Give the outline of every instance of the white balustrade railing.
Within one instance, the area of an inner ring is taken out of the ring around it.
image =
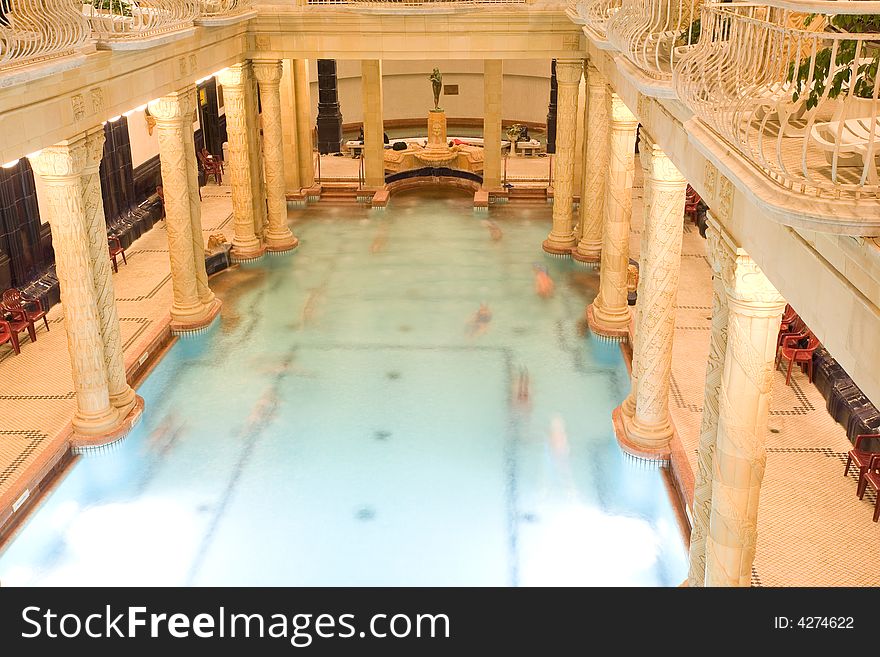
[[[199,16],[203,18],[213,18],[218,17],[231,16],[249,11],[252,7],[252,0],[199,0]]]
[[[606,28],[608,23],[618,12],[623,4],[623,0],[586,0],[578,4],[584,7],[583,13],[587,27],[598,39],[605,41],[607,40]]]
[[[606,25],[606,31],[609,42],[648,76],[661,81],[671,81],[674,64],[682,51],[696,42],[699,35],[700,8],[705,0],[624,0],[623,4]]]
[[[88,24],[80,12],[81,0],[0,0],[0,71],[71,54],[88,40]]]
[[[529,0],[308,0],[308,6],[337,6],[342,5],[365,8],[390,9],[397,8],[402,9],[423,8],[427,9],[444,7],[448,8],[493,5],[520,5],[529,4]]]
[[[700,119],[771,179],[794,192],[825,198],[858,199],[877,196],[880,191],[877,168],[880,157],[880,14],[837,14],[842,7],[861,3],[809,2],[810,13],[791,10],[795,2],[708,4],[703,8],[700,42],[682,58],[675,70],[674,87],[680,99],[691,108]]]
[[[118,41],[132,41],[188,28],[193,25],[193,20],[199,16],[200,4],[198,0],[83,0],[81,6],[83,14],[88,18],[93,37],[101,41],[111,42]]]

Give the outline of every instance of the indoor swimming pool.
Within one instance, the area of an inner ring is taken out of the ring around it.
[[[583,329],[584,309],[598,287],[598,273],[544,256],[540,246],[549,229],[550,206],[496,207],[488,214],[474,213],[470,194],[420,192],[395,195],[385,211],[319,204],[290,212],[300,247],[292,255],[268,257],[213,277],[211,286],[224,303],[221,319],[205,334],[177,341],[137,390],[147,403],[142,421],[121,444],[80,457],[0,555],[1,585],[46,585],[537,586],[596,585],[678,586],[687,576],[687,550],[661,471],[623,456],[612,432],[611,411],[628,393],[628,375],[618,345],[598,340]],[[535,265],[546,267],[556,289],[548,299],[536,294]]]

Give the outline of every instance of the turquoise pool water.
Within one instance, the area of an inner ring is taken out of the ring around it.
[[[618,347],[583,333],[583,308],[595,293],[598,275],[543,256],[539,247],[549,228],[550,207],[497,208],[489,215],[473,213],[470,196],[420,192],[395,196],[386,212],[353,206],[312,207],[290,213],[302,245],[292,256],[272,257],[211,279],[224,304],[222,320],[203,336],[178,341],[138,390],[147,403],[144,419],[116,449],[82,456],[0,556],[2,585],[678,585],[686,576],[686,549],[660,472],[623,457],[614,438],[609,415],[628,390],[628,377]],[[555,282],[555,295],[543,299],[535,293],[533,262],[545,265]],[[488,304],[490,320],[473,321],[481,302]],[[491,239],[487,215],[502,229],[502,239]],[[528,400],[518,399],[526,371]]]

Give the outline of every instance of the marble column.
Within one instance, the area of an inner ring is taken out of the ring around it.
[[[288,227],[287,218],[287,204],[285,192],[285,170],[281,116],[281,106],[280,85],[282,74],[282,65],[279,60],[264,62],[254,62],[253,67],[259,86],[263,121],[263,164],[268,202],[268,223],[265,239],[267,249],[276,252],[290,251],[296,247],[298,242]]]
[[[285,183],[286,194],[292,196],[299,196],[303,187],[301,183],[298,157],[296,95],[292,60],[285,58],[282,62],[282,77],[280,85],[281,113]]]
[[[380,60],[362,60],[362,93],[363,105],[365,186],[370,189],[381,189],[385,185],[384,163],[382,75]]]
[[[261,256],[264,250],[255,228],[252,170],[250,162],[250,128],[247,115],[248,107],[248,91],[247,87],[250,83],[250,67],[249,62],[228,67],[219,74],[218,79],[223,88],[226,115],[228,142],[228,159],[225,165],[232,189],[232,195],[234,219],[233,256],[238,260],[251,260]]]
[[[156,120],[161,167],[173,292],[173,298],[171,310],[172,328],[186,330],[205,325],[210,319],[211,309],[201,300],[193,250],[194,243],[190,178],[188,152],[191,148],[192,118],[194,106],[192,93],[186,91],[171,93],[149,103],[149,111]]]
[[[503,60],[499,59],[484,60],[484,123],[483,132],[484,146],[483,153],[484,157],[483,188],[487,190],[501,189],[501,155],[500,144],[502,140],[503,65]]]
[[[632,189],[635,140],[638,121],[617,94],[609,93],[610,137],[609,162],[606,182],[599,294],[587,309],[588,324],[595,334],[612,339],[626,339],[630,316],[627,300],[627,270],[629,262],[629,238],[632,207]]]
[[[731,239],[710,214],[706,232],[709,258],[713,274],[713,298],[710,349],[706,370],[704,394],[693,501],[692,525],[689,557],[690,563],[688,579],[689,587],[703,587],[705,582],[706,558],[706,542],[712,503],[712,476],[719,415],[719,396],[727,347],[728,309],[725,287],[731,285],[735,261],[736,250]]]
[[[685,197],[687,181],[643,128],[640,152],[646,193],[645,222],[647,228],[646,251],[641,256],[639,305],[635,362],[637,366],[635,373],[636,380],[635,411],[631,422],[625,423],[626,441],[623,446],[643,456],[668,456],[673,430],[668,407],[676,301],[679,280]]]
[[[642,352],[640,341],[643,334],[642,327],[645,304],[641,302],[645,297],[645,282],[647,277],[640,274],[637,285],[637,302],[634,310],[632,356],[630,371],[630,392],[620,406],[622,424],[616,428],[619,437],[626,435],[626,425],[631,422],[636,410],[636,402],[638,393],[639,357]],[[646,261],[654,223],[646,220],[650,213],[652,185],[645,185],[643,191],[643,214],[646,219],[643,223],[640,241],[640,272],[647,273]],[[641,163],[644,168],[649,158],[642,158]],[[644,170],[645,179],[648,175],[648,171]]]
[[[186,157],[187,186],[189,199],[193,266],[196,279],[197,293],[200,300],[209,309],[215,303],[215,296],[208,284],[208,276],[206,270],[204,240],[201,217],[201,202],[198,173],[198,169],[193,130],[183,130],[183,136],[185,141],[184,150]],[[181,92],[190,96],[195,107],[197,101],[197,91],[194,84]]]
[[[72,424],[76,433],[91,436],[109,433],[118,427],[121,419],[119,411],[110,401],[105,353],[93,275],[84,204],[82,176],[87,157],[87,147],[82,137],[46,148],[30,159],[35,173],[42,178],[46,189],[47,213],[52,232],[57,274],[60,285],[76,403]]]
[[[253,206],[254,230],[256,237],[263,243],[268,219],[267,212],[265,180],[263,175],[262,156],[263,151],[261,130],[262,120],[258,99],[258,84],[254,75],[251,62],[246,62],[248,69],[247,83],[244,87],[245,91],[245,103],[247,124],[248,150],[248,162],[250,167],[251,197]]]
[[[760,489],[766,463],[765,442],[777,337],[785,301],[759,268],[744,251],[739,250],[736,256],[730,281],[726,288],[728,307],[728,336],[719,399],[718,424],[713,466],[711,507],[706,549],[706,586],[749,586],[757,538],[757,518]]]
[[[572,258],[584,264],[598,266],[600,260],[603,234],[605,194],[610,145],[609,132],[608,97],[608,89],[605,81],[601,74],[591,63],[587,65],[587,97],[585,111],[585,132],[584,166],[582,177],[581,197],[579,209],[580,239],[576,249],[572,253]]]
[[[82,179],[82,191],[85,229],[87,237],[98,319],[104,350],[104,356],[107,373],[109,398],[113,406],[118,409],[121,417],[125,417],[135,406],[137,396],[127,381],[119,322],[108,247],[108,238],[99,171],[104,149],[105,136],[103,128],[98,128],[85,134],[85,157]]]
[[[296,121],[298,156],[300,181],[303,188],[309,188],[315,185],[314,159],[312,139],[311,105],[307,61],[303,59],[295,59],[293,63],[296,109]]]
[[[559,59],[556,63],[556,71],[558,87],[556,148],[553,211],[553,224],[550,234],[543,244],[544,251],[556,256],[568,256],[577,243],[573,228],[573,171],[575,154],[578,88],[583,69],[583,59],[567,60]]]

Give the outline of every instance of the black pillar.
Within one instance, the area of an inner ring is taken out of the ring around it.
[[[556,130],[557,108],[557,101],[558,87],[556,73],[556,59],[552,59],[551,64],[550,95],[550,101],[548,106],[547,125],[547,140],[546,153],[555,153]]]
[[[332,59],[318,59],[317,64],[319,100],[318,104],[317,127],[319,152],[323,154],[340,152],[342,143],[342,117],[338,100],[338,93],[336,69],[336,61]]]

